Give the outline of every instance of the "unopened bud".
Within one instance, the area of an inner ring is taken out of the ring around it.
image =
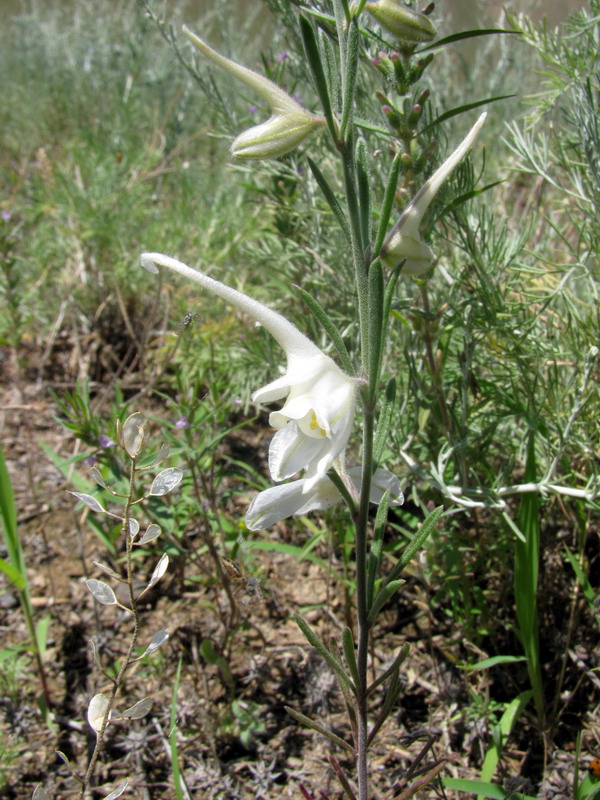
[[[415,104],[408,115],[407,119],[409,126],[414,127],[418,121],[420,116],[421,116],[422,108],[419,104]]]
[[[436,36],[436,29],[428,17],[403,5],[395,0],[376,0],[376,2],[366,2],[365,8],[388,32],[403,42],[410,43],[429,42]]]

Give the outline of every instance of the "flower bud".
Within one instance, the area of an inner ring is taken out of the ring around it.
[[[432,41],[436,34],[436,29],[428,17],[421,13],[411,9],[396,0],[377,0],[373,2],[366,2],[365,8],[387,31],[404,43],[415,43]]]
[[[421,275],[434,264],[435,255],[429,245],[422,241],[419,229],[428,208],[442,184],[472,146],[486,118],[485,112],[479,118],[468,134],[458,147],[425,183],[401,215],[399,219],[386,237],[381,252],[381,259],[386,266],[393,268],[404,260],[402,275]]]
[[[319,126],[325,124],[325,120],[311,115],[295,100],[269,79],[219,54],[200,38],[184,26],[183,31],[202,53],[207,57],[258,93],[271,107],[272,115],[268,120],[243,132],[232,142],[231,151],[234,157],[244,159],[276,158],[284,155],[292,150],[305,138]]]

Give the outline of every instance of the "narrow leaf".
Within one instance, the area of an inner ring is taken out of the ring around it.
[[[376,259],[369,268],[368,285],[369,355],[369,392],[371,399],[375,398],[379,378],[383,343],[382,336],[384,287],[383,282],[383,268],[380,260]]]
[[[421,528],[415,535],[403,552],[399,560],[386,578],[386,582],[394,580],[404,569],[416,554],[422,547],[429,536],[433,531],[444,510],[442,506],[438,506],[425,520]]]
[[[91,495],[83,493],[77,492],[69,492],[82,502],[89,508],[95,512],[106,513],[106,511],[97,499]]]
[[[373,448],[373,459],[376,466],[380,463],[384,449],[388,441],[388,436],[392,421],[395,403],[396,391],[396,379],[391,377],[386,386],[384,401],[379,416]]]
[[[351,237],[349,225],[341,206],[325,178],[316,163],[309,157],[308,161],[311,171],[340,227],[346,238],[349,243],[351,242]]]
[[[365,244],[371,242],[372,237],[372,233],[371,229],[372,223],[370,175],[370,167],[366,143],[364,138],[362,135],[358,137],[356,147],[357,182],[362,240]]]
[[[324,72],[320,53],[313,26],[307,17],[301,14],[299,18],[301,32],[304,48],[313,77],[315,87],[319,96],[320,102],[331,133],[335,137],[335,129],[328,87]]]
[[[406,642],[398,653],[390,667],[383,672],[367,689],[367,693],[369,694],[376,688],[384,682],[395,673],[397,673],[400,667],[407,657],[410,651],[410,645]]]
[[[152,484],[149,495],[154,496],[161,496],[170,492],[179,485],[183,477],[183,471],[178,468],[167,468],[159,473],[155,478]]]
[[[355,755],[355,749],[347,742],[314,720],[288,706],[284,706],[286,711],[299,722],[314,730],[324,736],[337,745]]]
[[[114,605],[118,603],[113,589],[107,584],[101,581],[93,579],[86,580],[86,585],[96,600],[101,603],[107,605]]]
[[[353,364],[343,340],[338,331],[331,321],[331,317],[313,297],[300,287],[295,284],[294,289],[308,307],[325,331],[333,343],[337,351],[344,370],[351,375],[355,372]]]
[[[344,655],[353,680],[356,686],[360,686],[360,682],[353,636],[351,629],[348,627],[344,627],[342,634],[342,643]]]
[[[459,32],[452,34],[437,41],[432,44],[422,48],[415,52],[415,55],[439,48],[459,41],[482,36],[501,34],[522,34],[518,31],[505,29],[493,29],[477,29]]]
[[[389,175],[381,210],[374,251],[373,252],[375,256],[379,256],[386,235],[398,185],[398,179],[399,173],[402,163],[401,159],[402,153],[398,152],[393,160]]]
[[[460,106],[449,110],[443,113],[420,131],[421,135],[427,131],[432,129],[449,119],[458,115],[487,104],[515,97],[515,95],[511,94],[487,98]]]
[[[371,607],[373,601],[374,585],[383,545],[383,536],[386,526],[389,507],[390,491],[386,490],[378,506],[375,523],[373,539],[369,553],[367,579],[367,608]]]
[[[302,617],[298,615],[293,615],[296,623],[303,633],[308,641],[322,656],[343,683],[356,695],[357,690],[349,676],[346,673],[339,659],[331,653]]]
[[[397,580],[389,581],[386,585],[381,588],[374,600],[371,609],[369,610],[368,621],[369,625],[372,625],[378,613],[398,589],[405,582],[402,578]]]

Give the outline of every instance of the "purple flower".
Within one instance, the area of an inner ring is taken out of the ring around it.
[[[252,104],[248,108],[248,112],[251,116],[252,115],[258,110],[257,106]]]
[[[91,467],[97,462],[97,458],[95,455],[91,455],[84,459],[83,464],[86,466]]]
[[[179,429],[186,429],[190,427],[190,424],[188,419],[185,415],[181,414],[179,418],[175,423],[175,427]]]
[[[277,58],[277,63],[281,63],[285,61],[288,57],[288,52],[284,50],[284,51],[281,52]]]
[[[5,209],[3,209],[1,213],[1,217],[4,222],[5,220],[5,222],[10,220],[10,213]]]
[[[106,435],[102,433],[99,437],[98,441],[100,449],[107,449],[115,446],[115,442]]]

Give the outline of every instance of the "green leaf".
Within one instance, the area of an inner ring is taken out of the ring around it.
[[[356,687],[351,679],[347,674],[338,658],[331,653],[320,639],[300,615],[294,615],[294,620],[308,641],[321,655],[342,682],[355,694],[357,693]]]
[[[455,33],[441,39],[415,52],[415,55],[439,48],[459,41],[477,37],[501,34],[516,34],[520,35],[520,31],[501,29],[480,29],[464,31]]]
[[[386,386],[384,401],[379,416],[373,448],[373,459],[375,467],[379,464],[385,447],[388,440],[388,435],[393,417],[395,403],[396,389],[396,378],[391,378]]]
[[[336,218],[348,242],[351,243],[351,235],[349,225],[341,206],[331,188],[316,163],[308,156],[307,160],[310,168],[332,212]]]
[[[350,375],[354,375],[354,366],[343,340],[335,325],[332,323],[330,315],[325,311],[315,298],[299,286],[293,285],[296,292],[305,303],[326,332],[337,350],[343,369]]]
[[[299,19],[304,48],[313,77],[314,82],[329,129],[332,135],[335,139],[337,133],[333,117],[328,86],[317,41],[315,35],[313,26],[306,16],[300,15]]]
[[[355,17],[350,22],[347,33],[347,47],[346,52],[344,82],[342,93],[342,113],[341,117],[339,138],[344,144],[348,140],[353,108],[355,99],[354,95],[358,62],[359,28]]]
[[[314,730],[324,736],[335,744],[355,755],[355,749],[347,742],[319,723],[313,720],[300,712],[297,711],[288,706],[284,706],[285,710],[294,718],[301,723]]]
[[[27,584],[26,579],[23,573],[9,562],[3,559],[0,559],[0,571],[5,574],[5,575],[14,587],[19,591],[23,591]]]
[[[394,580],[404,569],[416,554],[422,547],[429,536],[433,531],[444,510],[442,506],[439,506],[427,517],[422,526],[402,553],[399,560],[386,578],[386,582]]]
[[[470,671],[488,669],[497,665],[521,662],[527,659],[523,656],[519,656],[499,655],[483,660],[472,665],[465,666],[464,669]]]
[[[484,105],[515,97],[516,95],[511,94],[488,98],[454,108],[447,111],[442,114],[418,132],[420,135],[433,128],[434,128],[443,122],[453,117]]]
[[[508,800],[506,793],[503,788],[487,782],[464,779],[442,778],[442,784],[447,788],[452,789],[469,794],[477,794],[495,800]],[[510,795],[510,800],[538,800],[534,797],[516,792]]]
[[[399,173],[402,163],[401,159],[402,153],[398,152],[394,159],[390,171],[380,214],[379,223],[375,245],[373,252],[375,256],[379,256],[386,235],[390,217],[394,204],[395,197],[398,186],[398,179]]]
[[[383,544],[383,535],[386,527],[389,507],[390,491],[386,489],[378,507],[375,522],[373,539],[369,553],[367,572],[367,609],[371,607],[373,601],[374,587],[378,567],[381,555]]]
[[[499,735],[497,742],[494,736],[494,742],[486,753],[482,767],[481,778],[484,782],[492,779],[498,763],[501,757],[503,748],[518,718],[521,714],[532,696],[532,691],[528,690],[519,694],[506,708],[498,724],[495,728]]]
[[[365,244],[370,243],[372,236],[371,186],[370,169],[367,147],[364,137],[359,136],[356,145],[356,159],[357,181],[362,240]]]
[[[378,613],[398,589],[402,585],[406,582],[402,579],[397,579],[386,583],[379,591],[369,611],[368,618],[368,623],[370,626],[374,624],[374,621]]]
[[[344,655],[353,680],[356,686],[360,686],[360,681],[359,676],[354,641],[352,632],[349,627],[344,627],[342,633],[342,643]]]
[[[376,259],[370,266],[368,277],[368,292],[369,352],[369,396],[372,402],[375,400],[379,380],[383,342],[383,303],[384,297],[383,268],[380,260]]]

